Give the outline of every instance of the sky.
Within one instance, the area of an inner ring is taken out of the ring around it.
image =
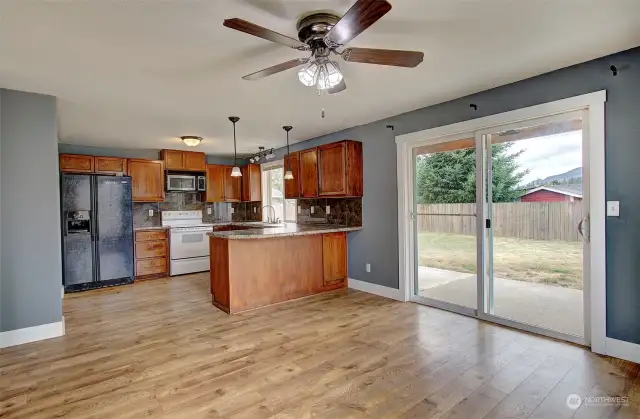
[[[519,156],[518,161],[523,169],[529,169],[530,173],[524,177],[521,183],[526,184],[538,179],[542,179],[546,177],[563,173],[578,167],[582,167],[582,130],[565,133],[514,141],[509,152],[516,152],[524,149],[525,151]]]

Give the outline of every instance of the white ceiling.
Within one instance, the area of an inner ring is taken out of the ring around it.
[[[390,0],[394,8],[376,24],[355,39],[349,46],[423,50],[426,60],[415,70],[344,62],[342,66],[349,89],[337,95],[318,97],[314,90],[298,83],[295,69],[255,82],[241,80],[241,76],[307,54],[222,27],[223,18],[239,17],[296,38],[295,19],[309,10],[326,9],[344,13],[355,0],[174,0],[170,1],[140,0],[107,1],[103,0],[0,0],[0,87],[50,94],[58,97],[60,142],[122,148],[184,148],[176,136],[191,134],[206,137],[199,149],[210,154],[227,155],[233,152],[230,115],[240,115],[238,126],[238,153],[256,152],[258,146],[279,147],[285,142],[281,125],[292,124],[291,140],[299,141],[498,86],[640,45],[640,0]],[[326,110],[326,119],[321,119],[321,108]]]

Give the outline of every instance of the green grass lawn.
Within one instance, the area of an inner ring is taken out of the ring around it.
[[[582,289],[582,255],[580,242],[522,240],[514,238],[496,237],[494,241],[494,276],[500,278],[548,284],[577,289]],[[419,265],[452,270],[459,272],[476,273],[476,236],[470,236],[447,233],[441,233],[421,232],[419,236]]]

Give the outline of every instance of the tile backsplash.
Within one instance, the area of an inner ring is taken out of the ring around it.
[[[165,196],[165,201],[160,203],[133,203],[133,219],[134,227],[149,227],[161,225],[161,211],[192,210],[203,210],[203,222],[207,223],[231,221],[262,221],[260,202],[232,203],[206,203],[201,200],[203,198],[201,193],[188,193],[167,192]],[[149,216],[149,210],[153,210],[153,216]],[[233,214],[230,212],[233,207]],[[207,213],[209,208],[211,213]]]
[[[297,216],[297,222],[301,224],[330,224],[346,226],[362,226],[362,198],[320,198],[318,199],[300,199],[296,202],[299,208]],[[327,214],[327,206],[330,208]]]

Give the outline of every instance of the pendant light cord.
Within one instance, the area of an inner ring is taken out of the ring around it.
[[[237,157],[236,140],[236,124],[237,123],[233,122],[234,144],[234,166],[237,166]]]

